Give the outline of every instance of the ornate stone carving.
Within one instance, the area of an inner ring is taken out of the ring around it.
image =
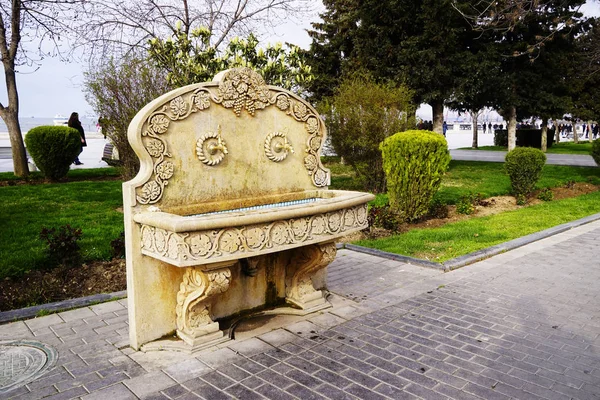
[[[263,109],[271,104],[269,89],[261,75],[249,68],[244,67],[230,70],[225,75],[223,79],[219,84],[217,98],[216,102],[220,103],[226,108],[232,108],[236,115],[240,117],[243,108],[253,117],[257,109]]]
[[[281,162],[287,157],[290,152],[293,154],[294,152],[292,145],[289,143],[285,134],[281,132],[273,132],[266,136],[264,147],[265,154],[269,160],[276,162]]]
[[[224,292],[229,288],[231,273],[228,266],[206,271],[199,267],[191,267],[186,269],[177,297],[176,315],[177,319],[177,335],[191,346],[195,346],[224,337],[219,328],[218,323],[213,321],[209,301],[211,297]]]
[[[286,301],[302,309],[309,309],[325,303],[325,299],[322,292],[314,288],[312,281],[312,277],[320,270],[328,266],[335,258],[337,250],[334,242],[302,247],[296,250],[288,267],[286,275]]]
[[[209,132],[204,135],[197,141],[196,148],[196,153],[200,161],[207,165],[212,166],[219,164],[228,153],[227,147],[221,136],[220,128],[218,132]]]
[[[301,101],[297,100],[281,89],[269,88],[262,77],[256,72],[246,67],[229,70],[218,85],[209,83],[193,91],[176,97],[164,104],[149,116],[142,130],[143,143],[146,150],[153,159],[153,173],[149,180],[137,189],[136,200],[142,204],[153,204],[159,202],[170,179],[176,172],[173,162],[165,162],[165,158],[173,157],[169,152],[168,143],[162,136],[169,135],[171,122],[185,119],[194,113],[208,109],[212,102],[233,110],[238,117],[244,108],[252,117],[257,110],[263,109],[274,104],[280,110],[296,120],[303,123],[308,134],[306,144],[304,165],[313,182],[316,187],[326,187],[329,183],[329,175],[322,165],[318,156],[323,140],[324,127],[320,117]],[[206,148],[201,150],[202,155],[197,153],[199,158],[204,157],[202,161],[208,165],[216,165],[227,152],[222,150],[217,142],[213,149],[214,153],[208,156]],[[288,153],[278,154],[271,149],[271,154],[276,160]]]
[[[322,214],[316,214],[309,217],[287,219],[264,224],[258,224],[214,230],[200,231],[185,233],[176,233],[146,225],[141,225],[141,248],[143,253],[166,261],[178,266],[193,265],[204,262],[214,262],[227,259],[251,257],[260,253],[273,252],[324,241],[332,240],[350,231],[354,231],[368,227],[367,214],[367,204],[352,207]]]
[[[138,189],[136,199],[142,204],[153,204],[159,201],[169,180],[175,173],[175,168],[173,162],[165,161],[165,157],[172,157],[168,150],[167,141],[160,136],[168,133],[171,121],[183,120],[193,113],[208,108],[210,104],[209,100],[211,96],[209,91],[204,88],[200,88],[190,93],[186,93],[186,97],[178,96],[162,106],[148,117],[142,132],[142,136],[145,149],[153,159],[153,177],[142,185],[141,189]]]

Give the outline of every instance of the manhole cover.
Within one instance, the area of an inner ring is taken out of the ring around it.
[[[35,341],[20,340],[18,341],[0,341],[0,394],[7,392],[32,381],[43,374],[54,365],[57,359],[57,354],[55,350],[49,346]]]

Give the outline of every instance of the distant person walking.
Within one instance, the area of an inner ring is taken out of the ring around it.
[[[447,124],[446,121],[443,121],[443,127],[442,125],[443,131],[443,136],[446,137],[447,128]]]
[[[83,151],[83,147],[87,146],[84,129],[79,119],[77,112],[73,112],[70,117],[68,121],[68,127],[74,128],[79,132],[81,140],[81,148],[79,154]],[[81,165],[84,164],[80,161],[78,155],[73,163],[76,165]]]

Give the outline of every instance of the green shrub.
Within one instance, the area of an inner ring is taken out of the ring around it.
[[[439,199],[434,198],[430,204],[428,212],[428,216],[432,218],[441,218],[439,219],[447,218],[449,214],[448,205]]]
[[[592,142],[591,155],[598,166],[600,166],[600,139],[597,139]]]
[[[48,269],[58,265],[69,268],[81,265],[82,259],[79,246],[77,242],[81,239],[82,231],[78,228],[74,228],[67,224],[58,228],[42,228],[40,235],[40,239],[46,242],[47,246],[46,252],[49,260]]]
[[[536,184],[540,177],[546,161],[546,156],[541,150],[533,148],[521,147],[508,152],[505,158],[505,169],[510,179],[513,195],[519,200],[528,197],[534,189]]]
[[[392,209],[396,210],[403,219],[409,221],[417,220],[427,214],[431,202],[441,183],[442,176],[447,169],[450,161],[450,156],[445,138],[441,135],[428,131],[413,130],[396,134],[384,140],[380,145],[383,159],[383,167],[387,180],[389,200]]]
[[[319,106],[319,110],[324,117],[329,131],[332,145],[337,155],[343,157],[345,163],[353,168],[363,190],[378,193],[385,193],[386,185],[379,145],[384,139],[398,132],[413,128],[415,111],[410,90],[403,86],[398,87],[377,83],[368,76],[358,74],[343,81],[336,91],[333,97]]]
[[[61,126],[39,126],[28,131],[24,140],[28,151],[35,163],[37,167],[44,175],[48,179],[52,181],[56,181],[66,176],[72,163],[80,152],[81,148],[81,138],[79,132],[72,128]]]
[[[552,201],[554,196],[552,190],[548,188],[543,188],[538,194],[537,198],[543,201]]]
[[[475,206],[480,205],[489,205],[489,202],[484,201],[484,196],[480,193],[474,193],[470,192],[462,196],[461,197],[456,205],[456,209],[459,214],[463,214],[468,215],[472,214],[475,210]]]
[[[384,205],[382,206],[374,206],[370,207],[368,215],[368,221],[370,226],[372,226],[396,232],[401,222],[402,222],[396,213],[391,209],[389,205]]]
[[[506,129],[502,130],[498,129],[494,131],[494,145],[497,146],[507,147],[508,145],[508,132]]]

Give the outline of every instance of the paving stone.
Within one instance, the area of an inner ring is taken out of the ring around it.
[[[199,354],[196,358],[202,362],[214,368],[231,363],[241,361],[245,358],[239,354],[235,351],[229,348],[222,348],[214,351],[207,351]]]
[[[126,387],[122,384],[118,384],[111,386],[82,397],[81,400],[137,400],[138,398]]]
[[[139,397],[143,397],[162,390],[174,385],[176,382],[164,373],[161,371],[156,371],[123,382],[129,390]]]
[[[124,310],[125,307],[118,301],[111,301],[95,305],[88,307],[97,315],[102,316],[106,314],[112,313]]]
[[[176,363],[162,370],[168,375],[168,376],[177,382],[181,383],[189,380],[195,377],[200,376],[213,370],[213,369],[204,363],[196,359],[191,359]]]
[[[252,338],[240,342],[234,343],[227,347],[232,350],[245,356],[251,356],[256,354],[265,352],[269,350],[273,350],[274,347],[265,342],[262,341],[257,338]]]
[[[84,308],[80,308],[62,312],[58,314],[67,324],[72,321],[82,320],[83,318],[95,316],[96,315],[91,309],[87,307],[82,307]]]
[[[292,333],[288,330],[282,329],[277,329],[259,336],[258,338],[269,344],[273,346],[279,346],[293,341],[297,339],[297,336]]]
[[[57,314],[52,314],[45,316],[36,318],[24,321],[25,323],[30,330],[38,337],[41,333],[43,328],[48,328],[49,326],[53,326],[63,324],[64,322],[61,317]],[[49,333],[49,331],[45,331]]]
[[[269,399],[276,400],[284,399],[289,396],[286,392],[272,385],[268,384],[265,384],[255,389],[256,392]]]

